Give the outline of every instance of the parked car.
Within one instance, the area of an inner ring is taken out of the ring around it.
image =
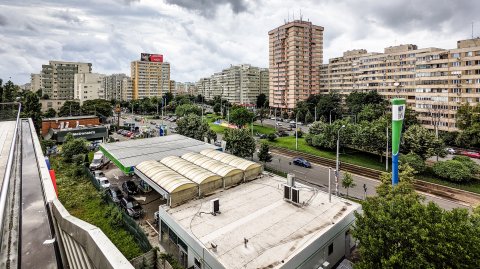
[[[101,151],[97,151],[94,155],[93,159],[90,165],[89,166],[90,170],[95,170],[99,169],[105,165],[108,161],[108,160],[103,154]]]
[[[278,126],[282,126],[282,123],[278,122],[275,124]]]
[[[293,120],[289,122],[291,126],[293,124],[294,125],[297,123]]]
[[[480,159],[480,153],[476,152],[468,151],[463,151],[459,154],[473,158],[477,158]]]
[[[130,216],[134,218],[139,218],[143,214],[143,210],[139,203],[132,197],[124,197],[120,199],[120,205],[123,210]]]
[[[121,134],[123,130],[122,129],[119,129],[119,131],[118,129],[116,133],[118,134]]]
[[[122,192],[118,187],[114,186],[115,187],[109,187],[111,188],[107,189],[106,193],[111,197],[112,201],[118,204],[123,197],[124,197]]]
[[[151,126],[152,125],[155,125],[157,123],[154,121],[150,121]]]
[[[129,180],[122,184],[122,188],[123,190],[128,196],[133,195],[138,193],[138,188],[136,184],[133,181]]]
[[[267,139],[267,134],[258,134],[259,139]]]
[[[296,165],[301,166],[307,168],[311,168],[311,166],[310,162],[309,162],[303,158],[299,157],[295,157],[293,160],[293,164]]]
[[[452,148],[446,148],[445,151],[449,154],[454,154],[457,152]]]
[[[288,133],[282,130],[283,131],[280,131],[276,133],[278,137],[285,137],[289,135]]]
[[[275,117],[271,117],[270,120],[275,120]]]
[[[110,183],[108,179],[107,178],[103,176],[104,177],[100,177],[96,178],[97,181],[100,186],[100,188],[105,189],[109,188],[110,187]]]

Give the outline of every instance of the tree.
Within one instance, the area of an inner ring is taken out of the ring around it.
[[[346,189],[347,194],[347,198],[349,195],[349,191],[348,193],[349,188],[352,188],[356,186],[356,184],[354,183],[352,175],[348,172],[345,172],[343,176],[342,182],[342,186]]]
[[[268,112],[266,108],[265,107],[261,107],[261,108],[257,110],[257,116],[260,121],[262,126],[263,126],[263,121],[267,116],[267,112]]]
[[[242,128],[249,123],[251,123],[254,117],[254,114],[247,109],[243,107],[237,107],[230,111],[230,122],[231,122],[237,126],[237,127]]]
[[[75,155],[88,153],[87,142],[84,138],[78,138],[74,139],[72,134],[68,134],[65,138],[65,141],[62,146],[62,155],[65,161],[68,162],[72,162]]]
[[[81,115],[81,107],[79,102],[73,101],[66,101],[59,110],[58,112],[58,116],[62,117],[69,116],[74,116]]]
[[[162,98],[166,100],[166,105],[167,105],[172,101],[174,97],[172,93],[170,92],[165,92],[167,93],[163,94]]]
[[[385,107],[379,104],[366,104],[368,105],[364,105],[360,112],[357,115],[357,122],[366,121],[370,122],[380,118],[385,112]]]
[[[425,160],[432,156],[438,155],[442,157],[446,155],[445,151],[445,147],[443,141],[435,138],[435,134],[431,131],[419,125],[413,125],[404,133],[403,138],[403,144],[401,147],[402,152],[413,152],[420,156],[421,158]]]
[[[415,192],[410,182],[404,180],[400,173],[400,183],[393,189],[390,182],[391,176],[377,188],[378,196],[367,198],[362,204],[362,213],[355,212],[356,220],[352,235],[359,241],[359,251],[361,259],[354,268],[477,268],[480,263],[480,216],[475,214],[471,215],[466,209],[456,208],[450,211],[444,210],[433,203],[424,204],[422,198]]]
[[[466,166],[470,170],[473,175],[480,173],[480,165],[478,164],[470,158],[466,156],[458,156],[458,155],[453,157],[453,160],[459,161]]]
[[[42,100],[48,100],[49,99],[49,95],[47,94],[43,94],[41,97]]]
[[[81,107],[82,112],[83,114],[100,115],[104,117],[111,117],[113,114],[113,109],[112,105],[108,100],[100,99],[97,99],[93,100],[89,100],[85,101]]]
[[[466,103],[459,107],[456,113],[456,125],[459,129],[464,130],[475,124],[479,123],[480,121],[480,106],[476,105],[477,106],[472,106],[468,103]]]
[[[276,141],[277,136],[273,133],[271,133],[267,135],[267,137],[268,141],[272,142]]]
[[[3,96],[4,90],[3,85],[3,81],[0,77],[0,103],[3,102]]]
[[[14,84],[10,79],[3,87],[3,95],[2,102],[14,102],[15,100],[16,95],[17,97],[18,86],[14,85]]]
[[[326,95],[321,95],[317,104],[317,115],[326,119],[330,119],[330,114],[332,117],[332,121],[339,118],[342,113],[341,108],[341,96],[336,93],[330,93]]]
[[[435,175],[441,178],[454,182],[460,182],[458,183],[470,181],[473,175],[471,169],[466,165],[460,161],[456,160],[448,160],[446,161],[442,161],[436,162],[433,166],[433,171]]]
[[[259,151],[257,154],[258,157],[260,161],[265,163],[267,162],[271,162],[272,160],[272,156],[269,151],[269,145],[265,143],[262,143],[260,147]]]
[[[253,137],[248,129],[227,129],[225,132],[223,137],[227,144],[226,149],[230,151],[234,155],[240,157],[252,157],[255,150],[255,141]]]
[[[57,112],[56,112],[54,108],[50,108],[42,115],[46,118],[51,118],[56,117]]]
[[[34,93],[30,91],[28,91],[25,96],[24,103],[22,109],[22,117],[29,118],[31,118],[36,130],[38,134],[40,132],[41,126],[42,116],[41,109],[41,105],[39,101],[38,96]]]
[[[310,123],[314,121],[312,120],[314,120],[312,115],[310,111],[307,111],[306,115],[305,116],[305,123]]]
[[[177,132],[182,135],[202,141],[204,140],[204,137],[206,137],[210,140],[211,139],[216,139],[216,135],[210,128],[207,122],[201,120],[201,117],[195,114],[189,114],[177,120]]]
[[[401,154],[400,156],[400,160],[399,160],[401,164],[406,164],[413,168],[415,171],[415,173],[422,173],[424,172],[426,168],[425,161],[418,155],[413,152],[411,152],[407,154]]]
[[[180,117],[190,114],[201,115],[202,111],[201,108],[196,105],[192,104],[183,104],[185,105],[180,105],[176,107],[175,114]]]
[[[195,101],[198,103],[203,103],[205,100],[204,96],[200,94],[198,94]]]
[[[262,93],[258,95],[256,101],[256,107],[258,108],[265,107],[267,100],[267,98],[265,94]]]
[[[215,103],[215,105],[213,107],[213,111],[217,114],[219,114],[221,111],[221,107],[220,103]]]

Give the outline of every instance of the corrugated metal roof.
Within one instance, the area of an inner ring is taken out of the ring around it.
[[[162,159],[160,162],[165,165],[194,182],[198,184],[202,184],[221,179],[222,177],[211,172],[203,168],[181,158],[176,156],[172,156]]]
[[[219,147],[177,134],[167,136],[132,140],[113,143],[106,143],[101,145],[105,150],[109,152],[111,156],[117,160],[125,167],[130,167],[135,166],[144,161],[151,160],[155,160],[159,161],[164,158],[170,156],[180,156],[189,152],[199,152],[205,149],[211,149],[215,150]]]
[[[227,176],[231,176],[243,172],[242,170],[224,163],[206,156],[195,152],[191,152],[185,154],[180,157],[186,160],[197,165],[206,169],[214,173],[223,177]]]
[[[252,169],[256,169],[262,165],[236,156],[221,152],[217,150],[207,149],[200,151],[200,154],[204,155],[208,157],[219,161],[245,171]]]
[[[146,176],[156,183],[162,188],[168,192],[173,193],[190,188],[198,186],[197,184],[189,180],[183,176],[164,165],[154,160],[145,161],[137,165],[135,168],[141,172]]]

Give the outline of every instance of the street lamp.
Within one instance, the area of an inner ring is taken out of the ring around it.
[[[332,117],[331,112],[335,110],[336,109],[333,109],[329,111],[329,119],[330,125],[332,122]]]
[[[298,113],[300,112],[297,112],[296,117],[296,121],[295,125],[296,131],[295,129],[296,143],[296,150],[298,150]]]
[[[335,180],[336,194],[338,197],[339,193],[338,190],[338,186],[339,168],[339,155],[340,139],[339,134],[341,129],[346,127],[344,126],[346,125],[342,125],[341,128],[338,129],[337,134],[337,146],[336,163],[336,169]]]

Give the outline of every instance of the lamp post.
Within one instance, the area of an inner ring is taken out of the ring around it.
[[[314,122],[318,121],[317,120],[317,108],[315,105],[314,112]]]
[[[331,204],[331,169],[333,168],[329,167],[328,170],[329,170],[328,185],[329,201]]]
[[[296,150],[298,150],[298,113],[297,111],[296,117],[296,121],[295,125],[296,131],[295,129],[296,143],[295,141],[296,145],[295,143],[296,147]]]
[[[386,149],[386,171],[388,171],[388,165],[389,161],[388,161],[389,145],[389,138],[388,125],[387,123],[386,132],[386,139],[387,137],[386,142],[387,140]]]
[[[336,194],[338,197],[339,193],[338,190],[338,186],[339,168],[339,155],[340,139],[339,134],[341,129],[346,127],[344,126],[346,125],[342,125],[341,128],[338,129],[337,134],[337,146],[336,163],[336,167],[335,182]]]
[[[331,111],[330,109],[329,116],[329,124],[333,123],[332,122],[332,117],[331,112],[335,110],[333,108]]]

